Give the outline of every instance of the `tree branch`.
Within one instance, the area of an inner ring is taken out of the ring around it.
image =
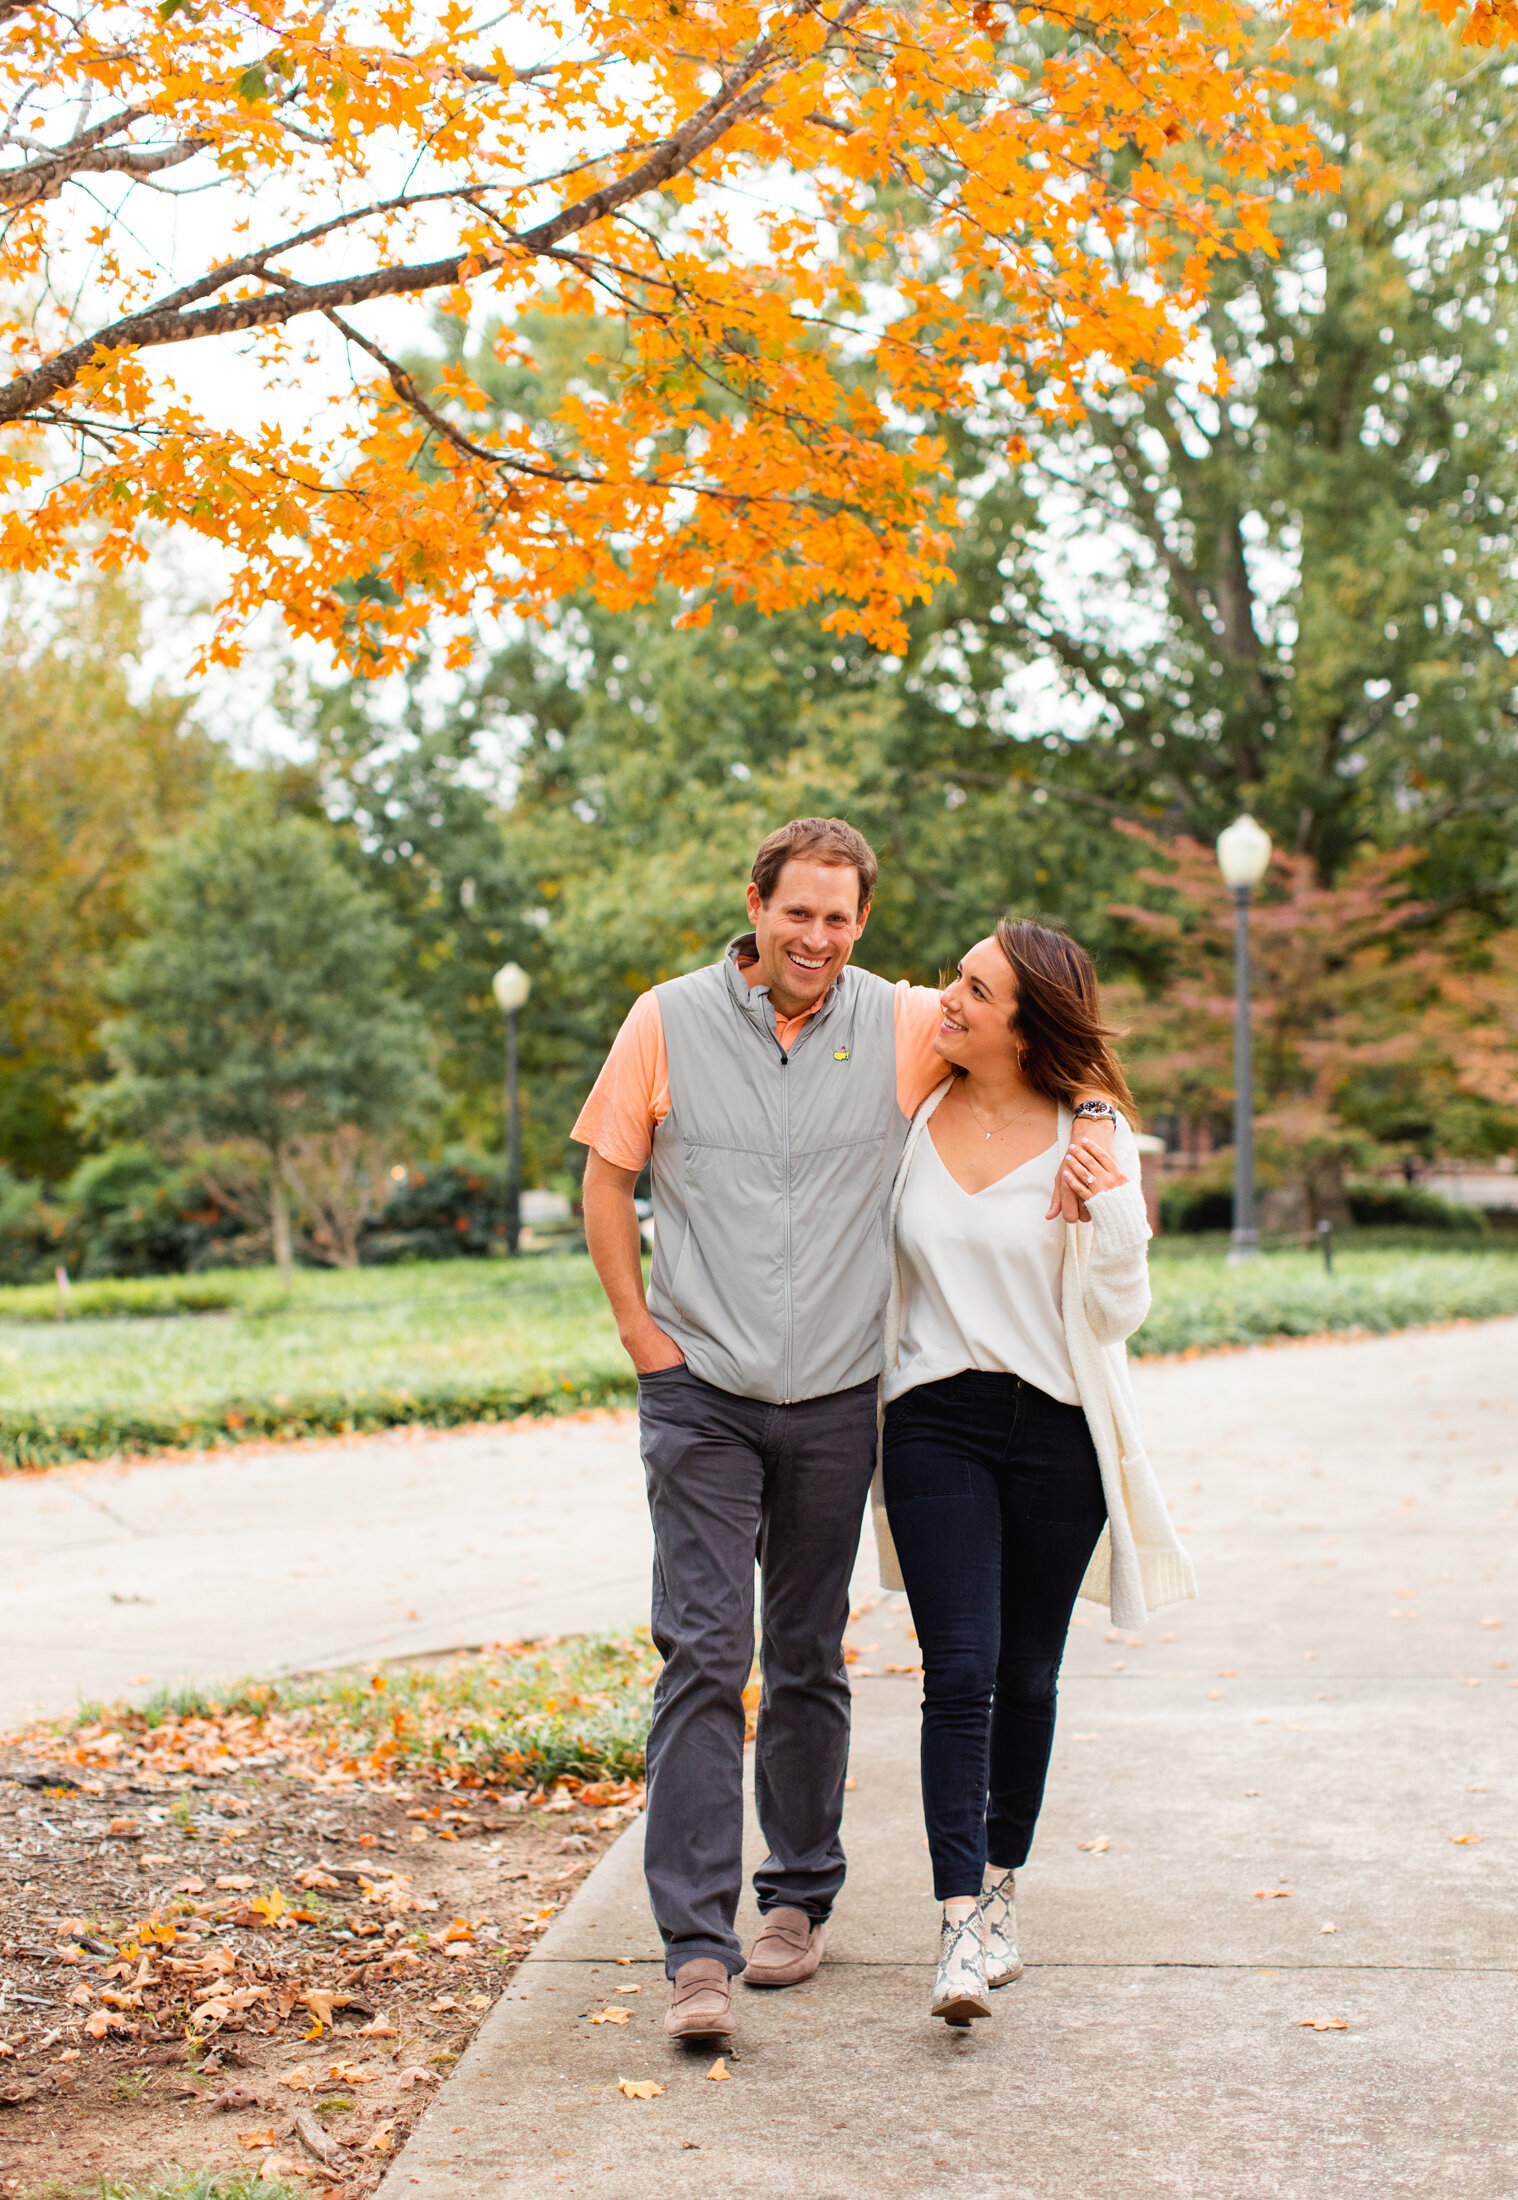
[[[143,179],[189,161],[213,142],[207,138],[190,138],[158,151],[130,147],[100,147],[77,153],[62,153],[24,168],[0,174],[0,203],[19,209],[45,198],[58,197],[66,183],[81,173],[119,173]]]
[[[123,349],[136,350],[285,324],[308,313],[321,313],[378,299],[454,287],[480,256],[463,251],[435,261],[375,269],[364,275],[306,284],[280,282],[274,290],[190,312],[183,307],[247,273],[271,282],[266,262],[276,252],[317,239],[362,217],[350,214],[303,233],[284,247],[272,246],[223,265],[158,304],[122,318],[59,353],[0,389],[0,422],[24,418],[73,384],[97,352]],[[694,114],[626,175],[585,196],[485,256],[497,265],[513,254],[546,255],[563,240],[672,180],[762,106],[766,92],[790,60],[780,33],[760,41]],[[834,35],[866,9],[871,0],[844,0],[830,23]],[[479,185],[426,195],[468,200]],[[810,0],[801,0],[792,18],[815,12]],[[397,201],[373,211],[390,211],[411,201]]]

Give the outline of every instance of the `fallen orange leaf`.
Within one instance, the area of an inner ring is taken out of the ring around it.
[[[708,2082],[722,2082],[730,2079],[732,2074],[727,2070],[724,2057],[719,2057],[705,2075]]]
[[[1295,1891],[1289,1888],[1281,1887],[1279,1888],[1255,1890],[1255,1898],[1264,1900],[1290,1898]]]
[[[1109,1846],[1109,1837],[1103,1833],[1077,1845],[1080,1850],[1096,1854],[1105,1853]]]
[[[241,1891],[253,1887],[255,1883],[254,1876],[245,1874],[219,1875],[215,1881],[216,1887],[224,1890]]]
[[[1480,1845],[1484,1838],[1478,1834],[1467,1833],[1459,1836],[1450,1837],[1455,1845]]]
[[[619,2077],[617,2088],[624,2096],[633,2099],[651,2099],[663,2095],[666,2090],[663,2086],[651,2080],[634,2081]]]
[[[624,2008],[607,2008],[593,2014],[590,2020],[593,2024],[611,2023],[620,2025],[629,2022],[629,2012]]]
[[[277,2081],[280,2085],[295,2090],[301,2090],[314,2093],[320,2083],[307,2066],[300,2065],[280,2075]]]
[[[1337,2030],[1348,2030],[1347,2021],[1342,2018],[1327,2019],[1314,2018],[1298,2020],[1299,2028],[1308,2028],[1316,2031]]]
[[[275,2142],[275,2132],[271,2130],[263,2133],[249,2132],[240,2132],[236,2134],[239,2145],[250,2150],[272,2147]]]

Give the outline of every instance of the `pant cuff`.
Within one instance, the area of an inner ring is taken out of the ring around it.
[[[667,1978],[672,1982],[682,1966],[695,1960],[712,1959],[722,1963],[730,1978],[738,1975],[745,1968],[745,1959],[741,1949],[711,1941],[704,1942],[694,1940],[665,1949],[665,1969]]]

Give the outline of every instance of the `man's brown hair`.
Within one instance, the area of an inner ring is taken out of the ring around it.
[[[808,858],[824,864],[855,868],[859,883],[859,911],[872,900],[878,876],[878,863],[874,851],[858,831],[841,818],[808,818],[793,820],[771,832],[758,847],[750,875],[762,902],[769,903],[785,863],[793,858]]]

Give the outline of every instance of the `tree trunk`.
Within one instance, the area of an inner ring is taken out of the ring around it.
[[[289,1198],[282,1153],[276,1147],[271,1154],[270,1201],[275,1261],[282,1284],[287,1287],[293,1282],[293,1254]]]

